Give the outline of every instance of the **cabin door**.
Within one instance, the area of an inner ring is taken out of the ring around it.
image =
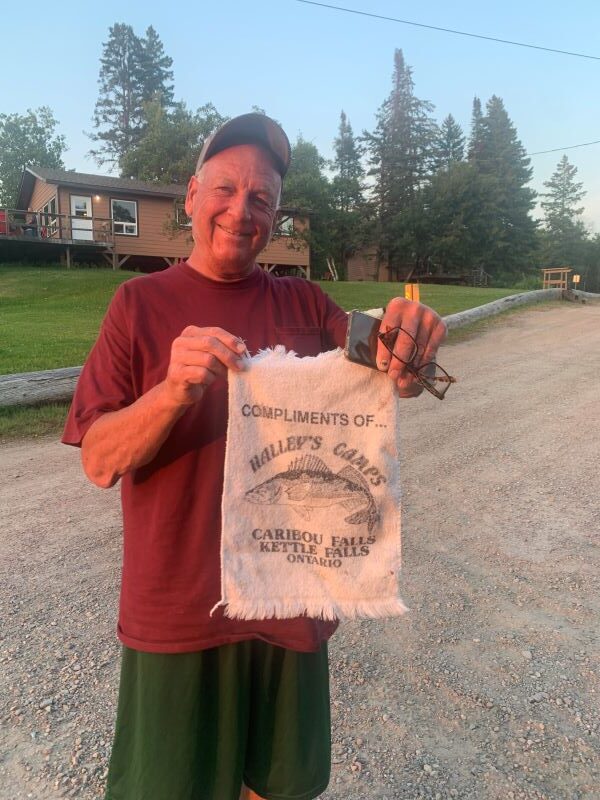
[[[71,195],[71,223],[72,239],[93,241],[92,201],[91,196],[81,196]]]

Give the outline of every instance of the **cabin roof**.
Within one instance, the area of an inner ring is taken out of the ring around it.
[[[87,188],[101,190],[110,190],[135,194],[152,195],[177,198],[186,196],[187,186],[180,184],[156,184],[133,179],[84,173],[68,170],[33,166],[25,168],[19,192],[19,207],[26,207],[31,196],[36,178],[48,183],[77,188]]]

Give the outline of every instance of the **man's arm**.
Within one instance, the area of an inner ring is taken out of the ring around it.
[[[236,337],[220,328],[200,328],[189,325],[173,343],[167,377],[128,407],[104,414],[92,424],[82,441],[82,464],[87,477],[99,487],[106,488],[112,486],[125,474],[150,462],[156,455],[175,424],[189,406],[201,401],[207,387],[219,376],[225,376],[228,369],[244,369],[244,362],[241,356],[245,351],[245,345]]]

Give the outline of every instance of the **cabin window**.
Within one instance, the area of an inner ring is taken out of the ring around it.
[[[294,220],[293,216],[289,215],[285,215],[280,218],[277,225],[277,234],[285,236],[292,236],[294,232]]]
[[[188,216],[185,210],[185,205],[184,201],[176,201],[175,206],[175,215],[176,223],[179,228],[183,228],[188,229],[192,227],[191,217]]]
[[[43,237],[50,237],[56,234],[58,229],[57,208],[56,199],[54,196],[41,210],[41,229]]]
[[[116,234],[138,236],[138,216],[137,201],[111,199],[111,214],[113,222],[114,232]]]

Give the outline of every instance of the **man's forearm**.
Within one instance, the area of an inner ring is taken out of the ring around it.
[[[171,395],[165,389],[165,384],[161,383],[150,390],[131,405],[117,411],[107,413],[95,421],[86,434],[82,443],[82,461],[84,470],[88,478],[99,487],[106,488],[112,486],[125,474],[150,462],[155,456],[176,422],[188,407],[174,402]]]

